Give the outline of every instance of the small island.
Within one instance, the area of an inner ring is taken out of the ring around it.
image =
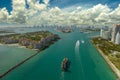
[[[57,28],[57,31],[64,33],[69,33],[73,31],[71,28]]]
[[[21,34],[13,34],[2,36],[0,36],[0,43],[3,44],[18,44],[22,46],[26,46],[24,47],[31,49],[35,49],[39,50],[43,49],[47,47],[51,44],[58,40],[59,39],[61,38],[59,36],[48,31],[39,31],[37,32],[32,32]]]

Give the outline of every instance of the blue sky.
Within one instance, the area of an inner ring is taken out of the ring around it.
[[[0,0],[0,8],[6,7],[10,12],[12,9],[12,5],[11,7],[12,3],[11,1],[13,0]]]
[[[50,3],[50,7],[54,7],[57,6],[61,8],[64,8],[69,7],[75,5],[79,6],[77,5],[81,6],[86,7],[84,8],[91,7],[94,5],[100,4],[100,3],[105,5],[105,4],[112,8],[113,9],[117,7],[120,2],[120,0],[50,0],[49,5]],[[12,5],[11,7],[12,3],[12,0],[0,0],[0,8],[6,7],[9,12],[12,10]],[[40,0],[40,3],[44,1]]]

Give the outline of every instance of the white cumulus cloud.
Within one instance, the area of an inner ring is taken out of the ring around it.
[[[44,0],[44,2],[47,6],[49,4],[49,0]]]
[[[9,14],[6,8],[4,8],[0,9],[0,22],[6,22],[10,23],[14,22],[22,24],[40,25],[59,25],[64,26],[75,25],[79,26],[80,25],[110,25],[116,23],[120,23],[120,5],[115,9],[113,10],[111,9],[106,5],[99,4],[92,7],[86,9],[81,6],[76,7],[75,9],[69,10],[69,6],[67,9],[61,9],[58,7],[49,8],[48,5],[50,5],[49,2],[49,0],[43,0],[43,3],[39,3],[39,0],[12,0],[12,6],[13,10]],[[26,1],[29,6],[30,7],[26,8]],[[68,9],[69,11],[66,10]]]
[[[46,24],[50,25],[48,24],[52,25],[50,24],[57,25],[82,25],[80,24],[89,25],[99,25],[103,24],[101,25],[108,23],[108,22],[110,19],[109,14],[111,13],[111,9],[107,6],[105,5],[99,4],[95,6],[91,7],[93,8],[85,9],[81,8],[83,7],[78,7],[74,10],[70,12],[62,10],[59,8],[58,7],[52,8],[41,13],[39,14],[41,15],[37,15],[33,17],[33,19],[28,20],[27,23],[30,24],[28,23],[33,24]],[[36,20],[38,21],[35,21]]]
[[[23,23],[26,21],[26,9],[25,0],[13,0],[12,3],[12,9],[13,9],[10,14],[8,18],[9,23],[10,22]]]
[[[1,10],[0,8],[0,22],[6,22],[9,14],[8,13],[7,9],[6,8],[2,8]]]

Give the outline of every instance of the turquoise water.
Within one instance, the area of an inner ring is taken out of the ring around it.
[[[69,33],[70,34],[54,32],[60,35],[61,39],[57,42],[45,50],[41,52],[36,56],[31,59],[11,72],[3,78],[0,80],[116,80],[116,76],[115,75],[109,67],[105,61],[94,47],[90,42],[87,34],[81,33],[77,31],[76,31]],[[68,57],[70,59],[71,63],[70,71],[68,72],[62,72],[61,69],[61,61],[62,61],[64,57]],[[80,43],[80,45],[76,47],[76,43],[79,39]],[[82,40],[86,41],[83,43],[80,41]]]
[[[1,45],[0,46],[0,74],[2,74],[7,71],[9,70],[7,69],[9,69],[18,63],[30,56],[36,52],[34,50],[26,49],[18,47],[13,46]]]

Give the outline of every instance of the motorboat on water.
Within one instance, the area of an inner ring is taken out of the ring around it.
[[[70,67],[70,62],[68,58],[64,58],[61,64],[61,67],[62,71],[68,71],[68,70]]]
[[[82,39],[81,43],[85,43],[84,39],[83,41]]]

